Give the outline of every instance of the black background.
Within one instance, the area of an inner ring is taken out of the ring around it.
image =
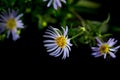
[[[45,31],[45,29],[43,30],[38,30],[37,26],[36,24],[31,22],[30,19],[31,14],[28,14],[28,15],[24,17],[29,18],[27,22],[26,20],[25,22],[27,25],[26,29],[22,31],[21,35],[20,33],[21,38],[15,42],[14,42],[10,39],[5,39],[5,41],[1,42],[0,46],[1,54],[1,62],[5,64],[9,63],[12,64],[30,64],[34,65],[51,64],[79,64],[77,65],[86,64],[119,64],[120,62],[120,49],[116,54],[116,59],[112,59],[112,58],[105,60],[104,61],[103,57],[95,58],[92,56],[91,55],[92,52],[89,46],[87,45],[79,44],[78,43],[79,47],[75,47],[74,44],[71,48],[72,50],[70,53],[70,57],[63,60],[62,61],[61,56],[56,58],[48,55],[50,53],[47,53],[45,48],[43,46],[43,35]],[[111,25],[120,26],[120,22],[119,9],[119,1],[115,0],[114,1],[112,0],[94,0],[94,1],[98,2],[103,5],[102,6],[98,11],[98,14],[96,15],[92,15],[88,14],[84,15],[85,17],[86,18],[96,20],[102,20],[106,19],[107,14],[110,13],[111,17],[109,24]],[[118,43],[119,46],[120,44],[119,33],[116,32],[116,33],[111,30],[111,28],[109,28],[109,32],[110,32],[114,35],[111,37],[113,37],[119,40]]]

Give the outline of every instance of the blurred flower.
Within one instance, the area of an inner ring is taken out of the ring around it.
[[[63,32],[63,34],[59,29],[55,28],[54,29],[51,25],[51,27],[48,28],[50,29],[47,29],[46,33],[45,31],[46,35],[44,35],[44,37],[49,38],[51,38],[51,40],[46,40],[42,41],[46,44],[44,45],[47,49],[47,52],[50,52],[50,55],[56,57],[60,56],[63,52],[63,56],[62,59],[66,59],[66,57],[69,57],[69,51],[71,51],[70,45],[71,46],[73,45],[70,43],[70,39],[68,39],[68,34],[67,36],[68,30],[68,29],[67,25],[65,30],[62,26]]]
[[[54,10],[55,8],[56,10],[60,7],[62,7],[61,3],[62,2],[65,3],[66,3],[66,0],[49,0],[49,1],[47,5],[47,7],[51,7],[49,6],[53,3]],[[42,0],[44,1],[48,1],[48,0]],[[61,2],[60,2],[60,1],[61,1]]]
[[[18,11],[10,10],[9,8],[8,12],[5,11],[0,14],[0,33],[1,33],[6,30],[8,31],[7,34],[7,39],[9,37],[10,33],[12,33],[12,37],[13,41],[15,41],[19,38],[20,38],[19,34],[17,34],[17,29],[20,28],[18,29],[23,28],[24,28],[22,21],[19,19],[24,15],[22,14],[17,15],[18,13]]]
[[[105,60],[107,55],[108,53],[112,58],[116,58],[115,54],[120,47],[120,46],[114,47],[113,46],[117,43],[117,39],[116,41],[113,37],[113,39],[111,38],[106,42],[108,43],[102,43],[97,37],[96,39],[98,43],[98,45],[97,43],[98,47],[92,47],[92,50],[96,52],[92,53],[93,56],[95,57],[99,57],[103,55]]]

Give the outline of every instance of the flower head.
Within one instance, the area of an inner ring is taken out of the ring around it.
[[[62,59],[66,59],[64,58],[69,57],[69,51],[71,51],[70,45],[71,46],[73,45],[70,43],[70,39],[68,39],[68,34],[67,36],[68,31],[68,27],[67,26],[65,30],[62,26],[63,32],[63,34],[59,29],[55,28],[54,29],[51,25],[51,27],[48,27],[50,28],[46,30],[48,31],[44,32],[47,34],[43,36],[47,38],[50,40],[46,40],[42,41],[46,44],[43,45],[47,48],[47,52],[50,52],[50,55],[56,57],[60,56],[63,52],[63,56]]]
[[[59,7],[62,7],[62,4],[60,3],[63,2],[63,3],[66,3],[66,0],[49,0],[48,4],[47,4],[47,7],[50,7],[51,4],[53,3],[53,7],[54,7],[54,9],[56,9],[57,10]],[[43,1],[48,1],[48,0],[43,0]],[[60,1],[62,1],[60,2]]]
[[[96,39],[98,43],[98,45],[97,43],[98,47],[92,47],[92,50],[96,52],[94,52],[91,54],[95,57],[99,57],[103,55],[104,57],[105,60],[108,53],[112,58],[116,58],[115,54],[120,47],[120,46],[114,47],[113,47],[117,42],[118,41],[113,38],[111,38],[105,43],[101,42],[97,37]]]
[[[7,34],[7,39],[9,36],[11,32],[12,34],[12,38],[14,41],[18,39],[19,38],[20,38],[19,34],[17,34],[17,29],[20,28],[18,29],[23,28],[24,28],[22,21],[19,19],[24,15],[22,14],[17,15],[18,13],[18,11],[10,10],[9,8],[8,12],[5,11],[0,14],[0,33],[1,33],[6,30],[8,31]]]

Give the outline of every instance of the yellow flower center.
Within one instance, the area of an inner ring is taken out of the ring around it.
[[[100,48],[100,53],[104,54],[109,52],[109,45],[107,44],[103,44]]]
[[[66,45],[67,44],[66,39],[64,36],[59,36],[61,37],[57,37],[55,40],[58,46],[62,48],[64,48]]]
[[[8,19],[6,23],[7,27],[7,28],[12,30],[12,29],[16,28],[16,20],[13,18],[9,18],[11,19]]]

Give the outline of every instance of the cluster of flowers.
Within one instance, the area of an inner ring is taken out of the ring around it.
[[[46,46],[47,52],[51,53],[49,55],[56,57],[60,56],[61,54],[62,56],[63,54],[62,59],[66,59],[66,57],[69,57],[69,51],[71,51],[71,48],[72,44],[70,42],[71,38],[68,38],[68,26],[65,27],[67,28],[61,27],[62,29],[62,31],[57,28],[55,28],[51,26],[46,30],[45,35],[42,36],[45,38],[47,38],[43,41],[44,43],[45,48]],[[23,14],[19,14],[18,16],[18,11],[10,10],[9,8],[8,12],[5,12],[5,11],[0,14],[0,33],[5,32],[3,31],[7,31],[7,39],[9,36],[11,32],[13,41],[15,41],[20,38],[19,34],[17,32],[18,29],[24,28],[24,24],[23,24],[22,20],[19,19],[23,16]],[[103,42],[98,38],[96,38],[96,39],[98,43],[98,47],[93,47],[91,48],[94,52],[91,54],[95,57],[105,56],[104,57],[105,60],[108,53],[112,58],[116,58],[115,54],[120,47],[120,46],[114,47],[113,47],[117,42],[118,41],[113,38],[110,38],[107,42]],[[49,7],[53,1],[53,5],[55,9],[59,9],[57,8],[62,6],[61,5],[60,1],[64,2],[65,3],[67,2],[64,0],[50,0],[47,6]],[[47,1],[49,0],[45,0],[43,1]]]

